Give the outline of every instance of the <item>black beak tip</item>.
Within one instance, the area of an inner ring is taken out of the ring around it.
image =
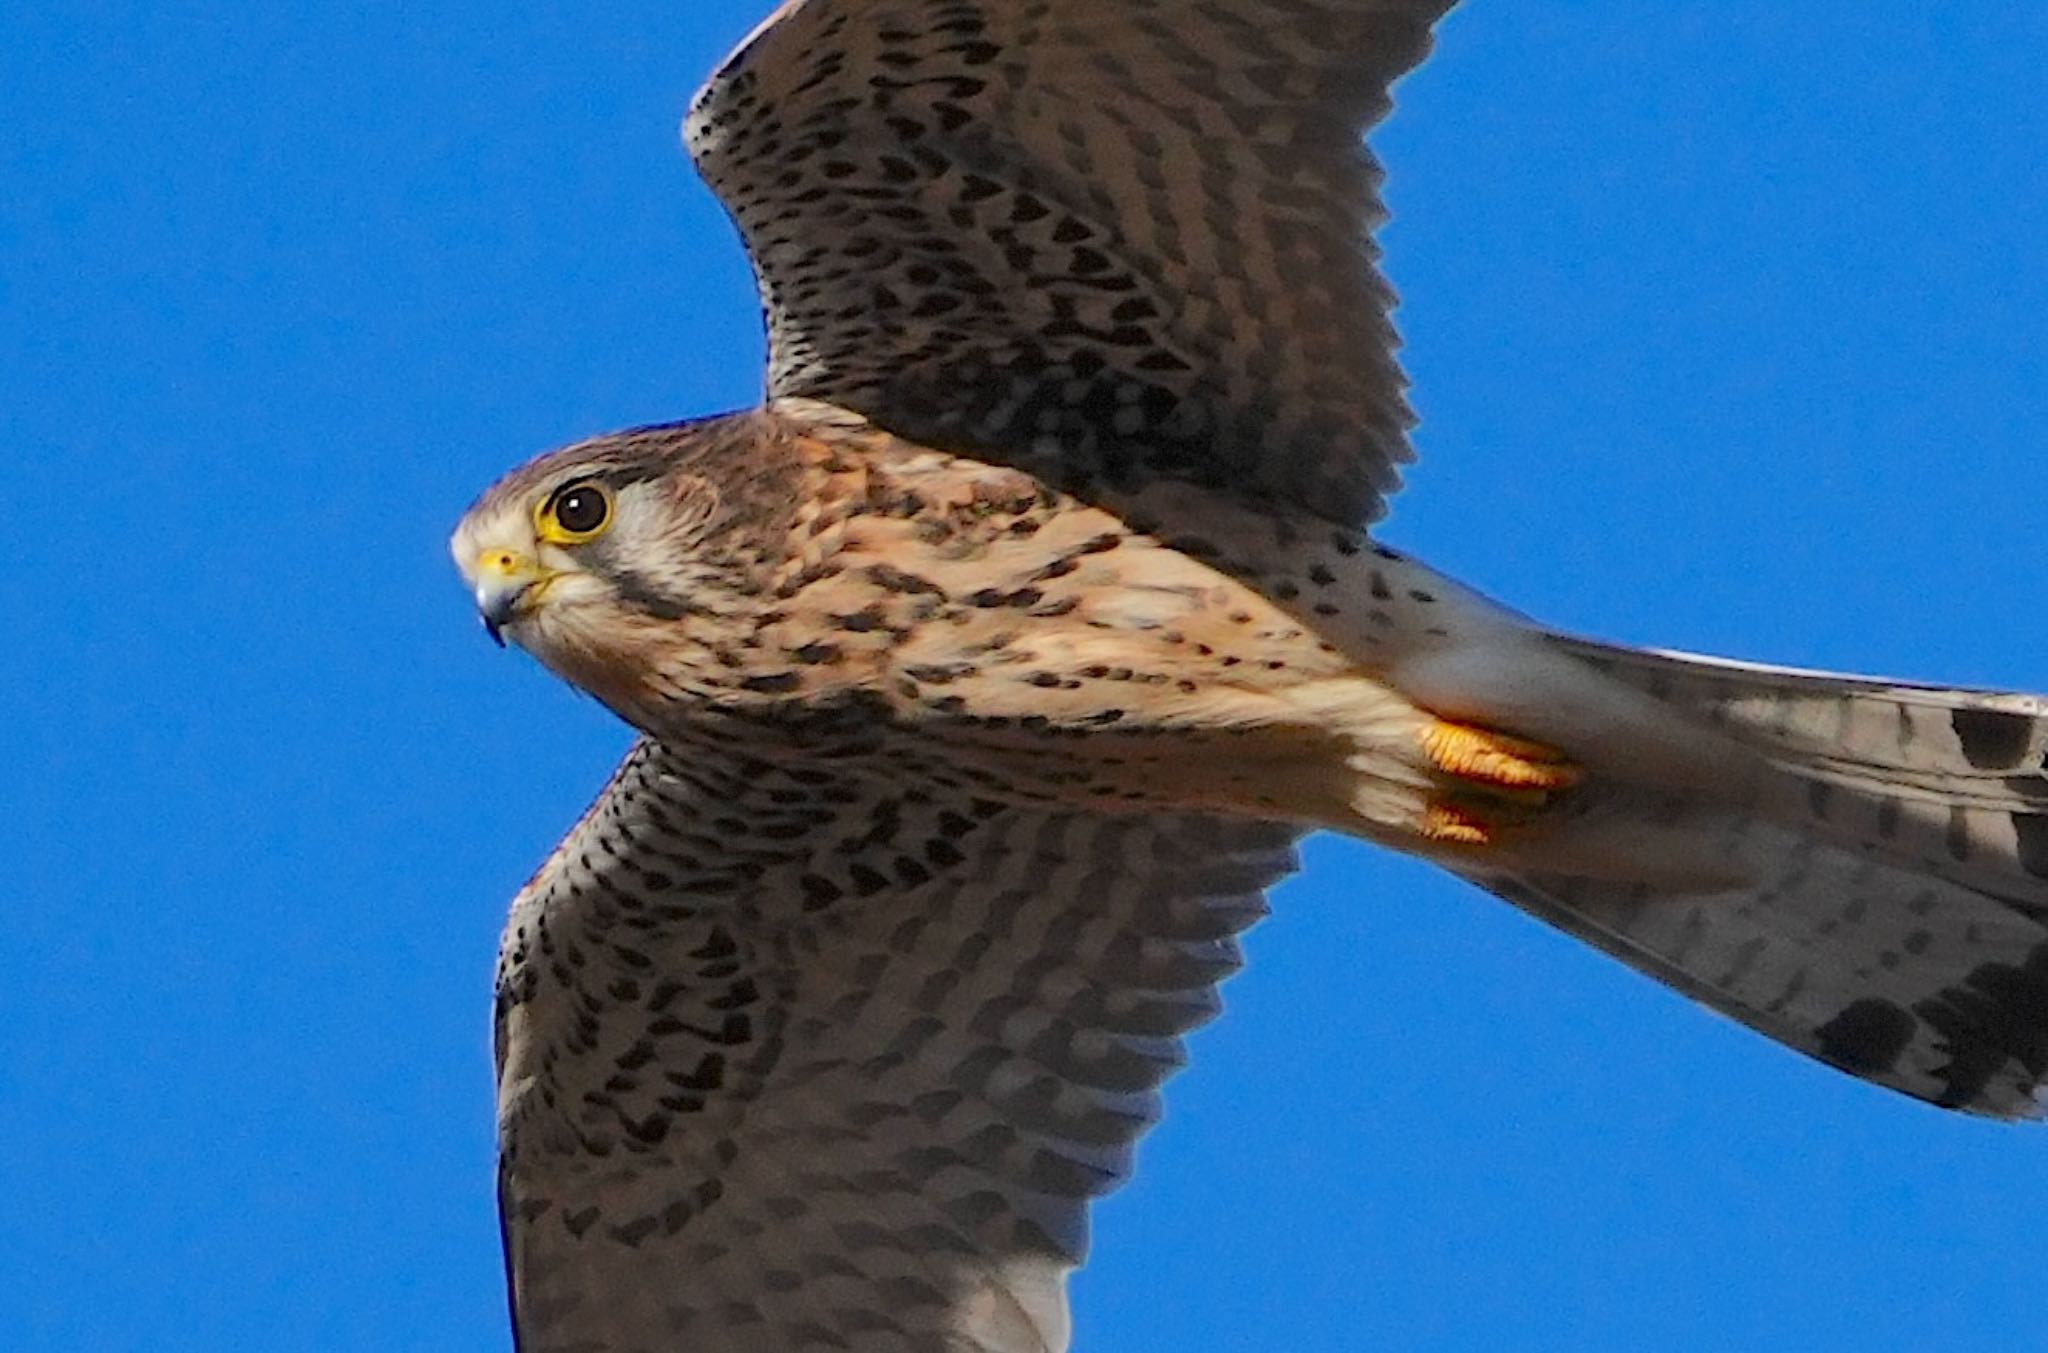
[[[500,624],[493,618],[489,616],[479,616],[483,628],[492,642],[502,649],[507,645],[503,636]]]

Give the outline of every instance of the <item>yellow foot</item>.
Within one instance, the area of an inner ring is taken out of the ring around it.
[[[1583,773],[1559,752],[1544,745],[1466,725],[1435,719],[1422,734],[1422,747],[1429,760],[1444,774],[1491,789],[1550,791],[1568,788],[1580,781]]]
[[[1480,818],[1448,803],[1436,802],[1427,806],[1421,828],[1421,836],[1430,841],[1479,846],[1489,844],[1492,839],[1491,831]]]
[[[1450,721],[1433,720],[1422,733],[1421,746],[1430,764],[1451,782],[1425,805],[1418,833],[1426,840],[1447,845],[1483,847],[1495,844],[1500,831],[1531,823],[1549,803],[1553,794],[1579,784],[1585,773],[1556,750],[1541,744]]]

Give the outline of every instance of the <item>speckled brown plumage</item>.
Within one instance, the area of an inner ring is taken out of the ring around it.
[[[1548,632],[1365,535],[1407,447],[1387,289],[1369,263],[1377,169],[1359,146],[1447,0],[799,0],[743,45],[691,112],[690,147],[740,224],[759,272],[772,352],[762,410],[608,436],[542,457],[490,489],[460,524],[454,550],[488,623],[641,730],[642,742],[514,904],[497,978],[501,1188],[516,1328],[525,1353],[838,1349],[1051,1353],[1069,1343],[1064,1277],[1085,1254],[1086,1203],[1122,1180],[1167,1078],[1302,831],[1325,826],[1423,855],[1794,1049],[1911,1096],[1994,1116],[2033,1113],[2048,1061],[2048,703],[2030,696],[1924,688],[1619,649]]]
[[[1375,514],[1405,460],[1410,422],[1388,314],[1393,294],[1370,264],[1380,172],[1359,137],[1390,108],[1389,85],[1427,52],[1430,27],[1452,0],[1120,0],[1110,4],[862,1],[786,5],[697,97],[686,133],[700,170],[734,213],[756,262],[770,323],[772,391],[845,404],[918,441],[995,451],[1008,461],[1035,449],[1067,472],[1114,478],[1147,470],[1238,486],[1253,483],[1348,526]]]

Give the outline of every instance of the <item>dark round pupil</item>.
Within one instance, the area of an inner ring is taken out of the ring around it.
[[[605,497],[594,489],[583,487],[571,489],[562,494],[556,505],[555,516],[560,525],[569,532],[582,533],[597,530],[604,522],[608,511]]]

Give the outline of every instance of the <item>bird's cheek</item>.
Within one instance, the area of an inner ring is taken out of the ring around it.
[[[721,504],[721,495],[717,485],[709,480],[692,475],[678,474],[672,480],[673,503],[669,514],[670,533],[694,541],[718,512]]]
[[[632,724],[646,728],[660,695],[646,677],[658,669],[630,621],[597,605],[558,609],[538,616],[521,641],[534,656],[558,676],[604,704]]]

